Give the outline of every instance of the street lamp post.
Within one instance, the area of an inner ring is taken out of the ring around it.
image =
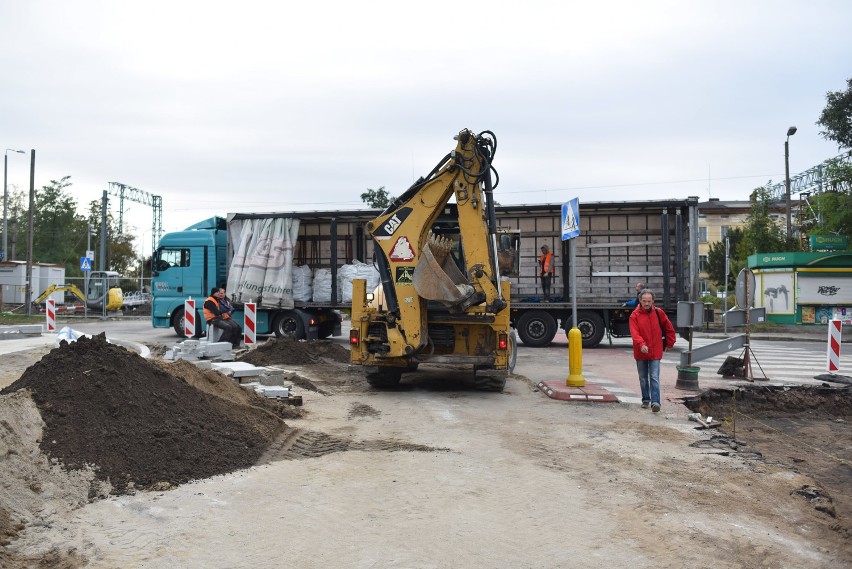
[[[24,150],[11,149],[7,148],[4,153],[4,174],[3,197],[3,219],[2,260],[8,260],[7,252],[8,214],[7,216],[8,208],[7,177],[8,163],[8,151],[24,154]]]
[[[787,138],[784,145],[785,151],[785,176],[786,198],[786,218],[787,240],[789,246],[792,236],[791,198],[791,185],[789,167],[789,138],[797,132],[797,127],[792,126],[787,129]]]

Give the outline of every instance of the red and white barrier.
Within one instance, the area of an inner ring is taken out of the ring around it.
[[[830,373],[834,373],[839,370],[842,323],[840,320],[830,320],[828,327],[828,339],[827,368]]]
[[[49,298],[46,302],[46,316],[47,332],[56,332],[56,311],[55,300]]]
[[[188,338],[193,338],[196,334],[196,323],[195,300],[189,298],[185,300],[184,311],[184,335]]]
[[[256,303],[249,302],[244,305],[244,342],[247,348],[253,347],[256,343]]]

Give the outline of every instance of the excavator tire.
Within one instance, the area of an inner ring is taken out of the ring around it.
[[[396,387],[399,383],[404,369],[395,367],[378,367],[374,368],[370,368],[365,374],[367,381],[372,387],[381,388]]]
[[[473,385],[475,389],[483,391],[502,392],[505,387],[507,379],[505,372],[497,372],[485,370],[475,370]]]

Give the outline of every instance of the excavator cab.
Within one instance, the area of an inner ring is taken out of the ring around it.
[[[85,301],[87,306],[91,309],[102,309],[105,301],[107,311],[116,311],[121,309],[123,305],[123,294],[120,284],[122,276],[118,273],[114,271],[91,271],[87,281],[87,289],[85,292]]]

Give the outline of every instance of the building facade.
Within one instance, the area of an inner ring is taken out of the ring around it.
[[[699,294],[724,294],[724,287],[718,289],[714,283],[710,282],[707,267],[711,244],[723,242],[728,232],[736,228],[744,229],[749,219],[752,205],[750,201],[722,201],[717,198],[712,198],[708,201],[699,203],[699,242],[698,246],[699,262]],[[786,229],[786,206],[782,201],[772,206],[770,215],[771,219],[781,227]],[[728,292],[733,295],[733,290]]]

